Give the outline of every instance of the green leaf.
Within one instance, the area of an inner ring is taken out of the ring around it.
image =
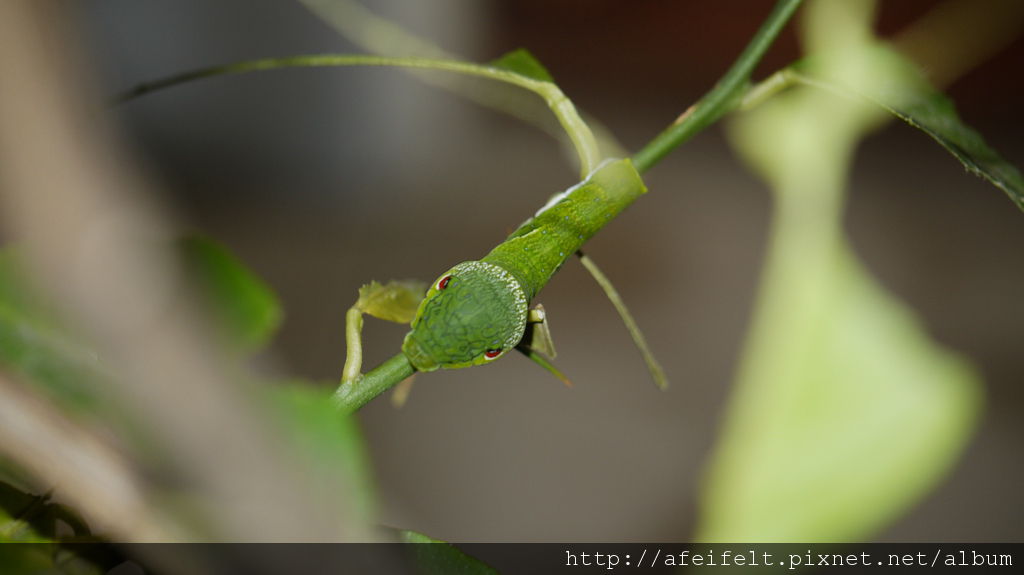
[[[523,48],[519,48],[509,52],[494,60],[489,63],[491,66],[504,69],[535,80],[554,83],[554,79],[547,69],[527,50]]]
[[[415,543],[414,550],[417,564],[425,575],[497,575],[497,571],[479,560],[467,555],[451,544],[427,536],[413,531],[401,531],[401,538],[404,543]]]
[[[124,561],[120,554],[91,534],[88,526],[78,513],[66,505],[53,502],[48,494],[36,494],[24,488],[21,473],[0,458],[0,566],[4,575],[21,573],[32,574],[48,573],[72,575],[98,575],[107,572]],[[14,476],[14,482],[7,481]]]
[[[359,296],[356,306],[361,312],[383,320],[406,324],[411,323],[427,289],[427,283],[415,280],[393,280],[383,285],[375,281],[363,286],[359,290]]]
[[[61,402],[63,406],[82,412],[96,412],[105,407],[96,394],[101,379],[108,377],[107,369],[98,356],[82,339],[60,322],[58,315],[39,294],[24,271],[25,267],[15,248],[0,249],[0,366],[22,376],[22,380]],[[191,238],[182,242],[186,262],[234,342],[243,350],[255,350],[269,339],[281,321],[281,310],[274,294],[223,247],[207,239]]]
[[[96,408],[99,402],[93,391],[97,380],[106,376],[104,367],[95,353],[56,320],[56,314],[39,298],[24,272],[24,267],[15,250],[8,248],[0,251],[0,366],[20,376],[22,381],[61,401],[64,406],[87,411]]]
[[[124,561],[112,561],[102,556],[98,558],[89,555],[100,553],[99,546],[75,546],[74,551],[55,542],[48,542],[44,540],[5,540],[0,535],[0,564],[5,575],[103,575]],[[3,512],[0,510],[0,525],[4,522]],[[114,554],[106,552],[107,557]]]
[[[332,401],[330,393],[309,383],[293,381],[272,389],[271,398],[301,459],[305,462],[316,487],[335,495],[329,499],[338,500],[338,488],[347,487],[348,493],[340,498],[351,507],[340,511],[346,513],[348,522],[368,525],[372,522],[375,511],[375,496],[370,465],[361,432],[355,419],[340,412]]]
[[[22,381],[44,391],[51,397],[57,398],[66,406],[88,411],[99,403],[94,391],[98,379],[104,377],[103,367],[95,354],[66,334],[35,321],[18,311],[10,309],[0,304],[0,365],[22,376]]]
[[[0,534],[0,564],[3,568],[5,574],[9,573],[13,575],[49,573],[60,573],[55,571],[51,546],[37,545],[7,544],[11,543],[22,543],[17,539],[6,539]],[[0,525],[3,525],[8,518],[0,510]]]
[[[48,494],[39,495],[28,492],[16,485],[0,481],[0,542],[44,542],[55,541],[60,537],[66,537],[63,529],[59,530],[58,525],[65,526],[71,530],[74,539],[87,539],[91,537],[91,533],[86,523],[76,512],[66,505],[52,502]]]
[[[980,134],[961,120],[952,101],[929,84],[913,62],[894,50],[882,44],[872,45],[871,56],[883,65],[901,68],[902,72],[898,81],[852,85],[829,73],[829,68],[800,65],[793,69],[795,80],[808,84],[822,86],[838,92],[867,99],[901,120],[927,134],[960,161],[968,171],[988,181],[1005,192],[1020,209],[1024,210],[1024,178],[1019,170],[1004,159],[986,143]]]
[[[214,313],[222,322],[231,340],[245,351],[254,351],[260,349],[269,341],[281,323],[283,314],[279,303],[273,291],[222,245],[204,237],[191,237],[181,241],[187,267],[201,286]]]
[[[22,504],[26,508],[34,503],[34,498],[26,495],[25,501],[16,501],[8,492],[8,486],[0,483],[0,544],[16,542],[20,543],[39,542],[48,542],[53,540],[49,537],[44,536],[37,532],[29,522],[21,518],[17,513],[8,511],[8,506]]]

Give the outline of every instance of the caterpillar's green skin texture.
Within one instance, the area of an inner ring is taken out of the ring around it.
[[[580,183],[559,194],[481,260],[461,263],[442,274],[429,290],[419,307],[402,347],[404,354],[418,371],[459,368],[490,362],[515,347],[523,337],[529,303],[557,271],[585,242],[647,190],[630,160],[606,161]],[[444,288],[440,289],[440,281],[450,276]]]

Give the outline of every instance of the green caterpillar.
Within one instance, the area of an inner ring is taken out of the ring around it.
[[[606,293],[626,325],[657,385],[664,388],[668,381],[614,287],[591,260],[578,251],[587,240],[647,190],[631,160],[608,160],[592,169],[582,182],[557,195],[481,260],[461,263],[441,275],[421,300],[418,282],[391,282],[383,286],[374,282],[361,287],[358,301],[346,313],[346,360],[337,396],[344,405],[360,406],[385,389],[417,372],[466,367],[491,362],[515,347],[567,384],[569,380],[543,357],[555,357],[542,306],[529,307],[531,301],[570,256],[576,255]],[[124,102],[152,92],[195,80],[214,76],[296,67],[342,66],[388,66],[440,70],[486,78],[532,91],[544,100],[572,142],[584,170],[596,165],[601,155],[594,135],[570,102],[539,64],[527,52],[515,51],[485,66],[452,60],[381,57],[361,54],[305,55],[247,61],[193,70],[138,85],[114,98],[114,102]],[[402,323],[412,320],[412,329],[405,338],[401,352],[379,366],[372,377],[361,375],[362,354],[361,333],[364,314]]]
[[[647,190],[630,160],[607,160],[580,183],[557,195],[481,260],[461,263],[442,274],[429,289],[419,307],[402,347],[403,353],[417,371],[460,368],[493,361],[520,344],[526,330],[530,302],[565,262],[592,236]]]

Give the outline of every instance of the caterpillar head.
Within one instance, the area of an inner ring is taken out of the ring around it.
[[[405,355],[418,371],[430,371],[440,368],[461,368],[493,361],[516,346],[523,337],[527,316],[528,302],[525,292],[512,274],[497,265],[476,261],[460,263],[443,274],[431,287],[419,307],[410,332],[406,335],[402,348]]]

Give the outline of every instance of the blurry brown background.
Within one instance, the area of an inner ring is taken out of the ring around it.
[[[662,360],[674,386],[666,394],[656,390],[611,305],[578,265],[568,264],[538,299],[549,309],[561,367],[577,384],[568,390],[527,360],[516,356],[488,367],[420,376],[406,407],[397,411],[382,397],[360,412],[379,483],[384,522],[454,541],[537,540],[687,540],[693,529],[700,469],[713,444],[756,291],[770,210],[769,193],[736,160],[716,127],[670,156],[646,177],[652,192],[595,238],[587,249],[616,283]],[[208,80],[149,96],[112,112],[139,160],[159,183],[181,225],[223,240],[268,281],[283,299],[287,320],[265,362],[267,369],[333,383],[339,377],[344,353],[343,319],[362,282],[408,277],[429,280],[455,262],[480,257],[554,192],[574,182],[574,173],[553,139],[391,70],[318,70],[287,71]],[[883,283],[919,312],[934,337],[976,361],[986,380],[988,405],[979,434],[953,474],[919,506],[879,537],[886,540],[1020,540],[1024,538],[1021,443],[1024,436],[1024,384],[1023,215],[996,189],[970,175],[925,136],[895,123],[866,142],[855,164],[847,220],[854,246]],[[770,2],[650,0],[387,0],[365,4],[451,50],[481,62],[523,45],[544,62],[575,103],[604,121],[634,151],[710,87],[733,59],[770,8]],[[188,68],[243,59],[304,53],[353,51],[352,47],[294,1],[89,0],[72,5],[105,93]],[[950,88],[963,116],[1015,165],[1024,165],[1024,124],[1016,78],[1024,61],[1021,41]],[[368,365],[395,353],[405,329],[369,319],[365,332]],[[937,2],[900,0],[881,3],[881,31],[894,32]],[[767,73],[799,55],[794,33],[789,29],[760,69]]]

